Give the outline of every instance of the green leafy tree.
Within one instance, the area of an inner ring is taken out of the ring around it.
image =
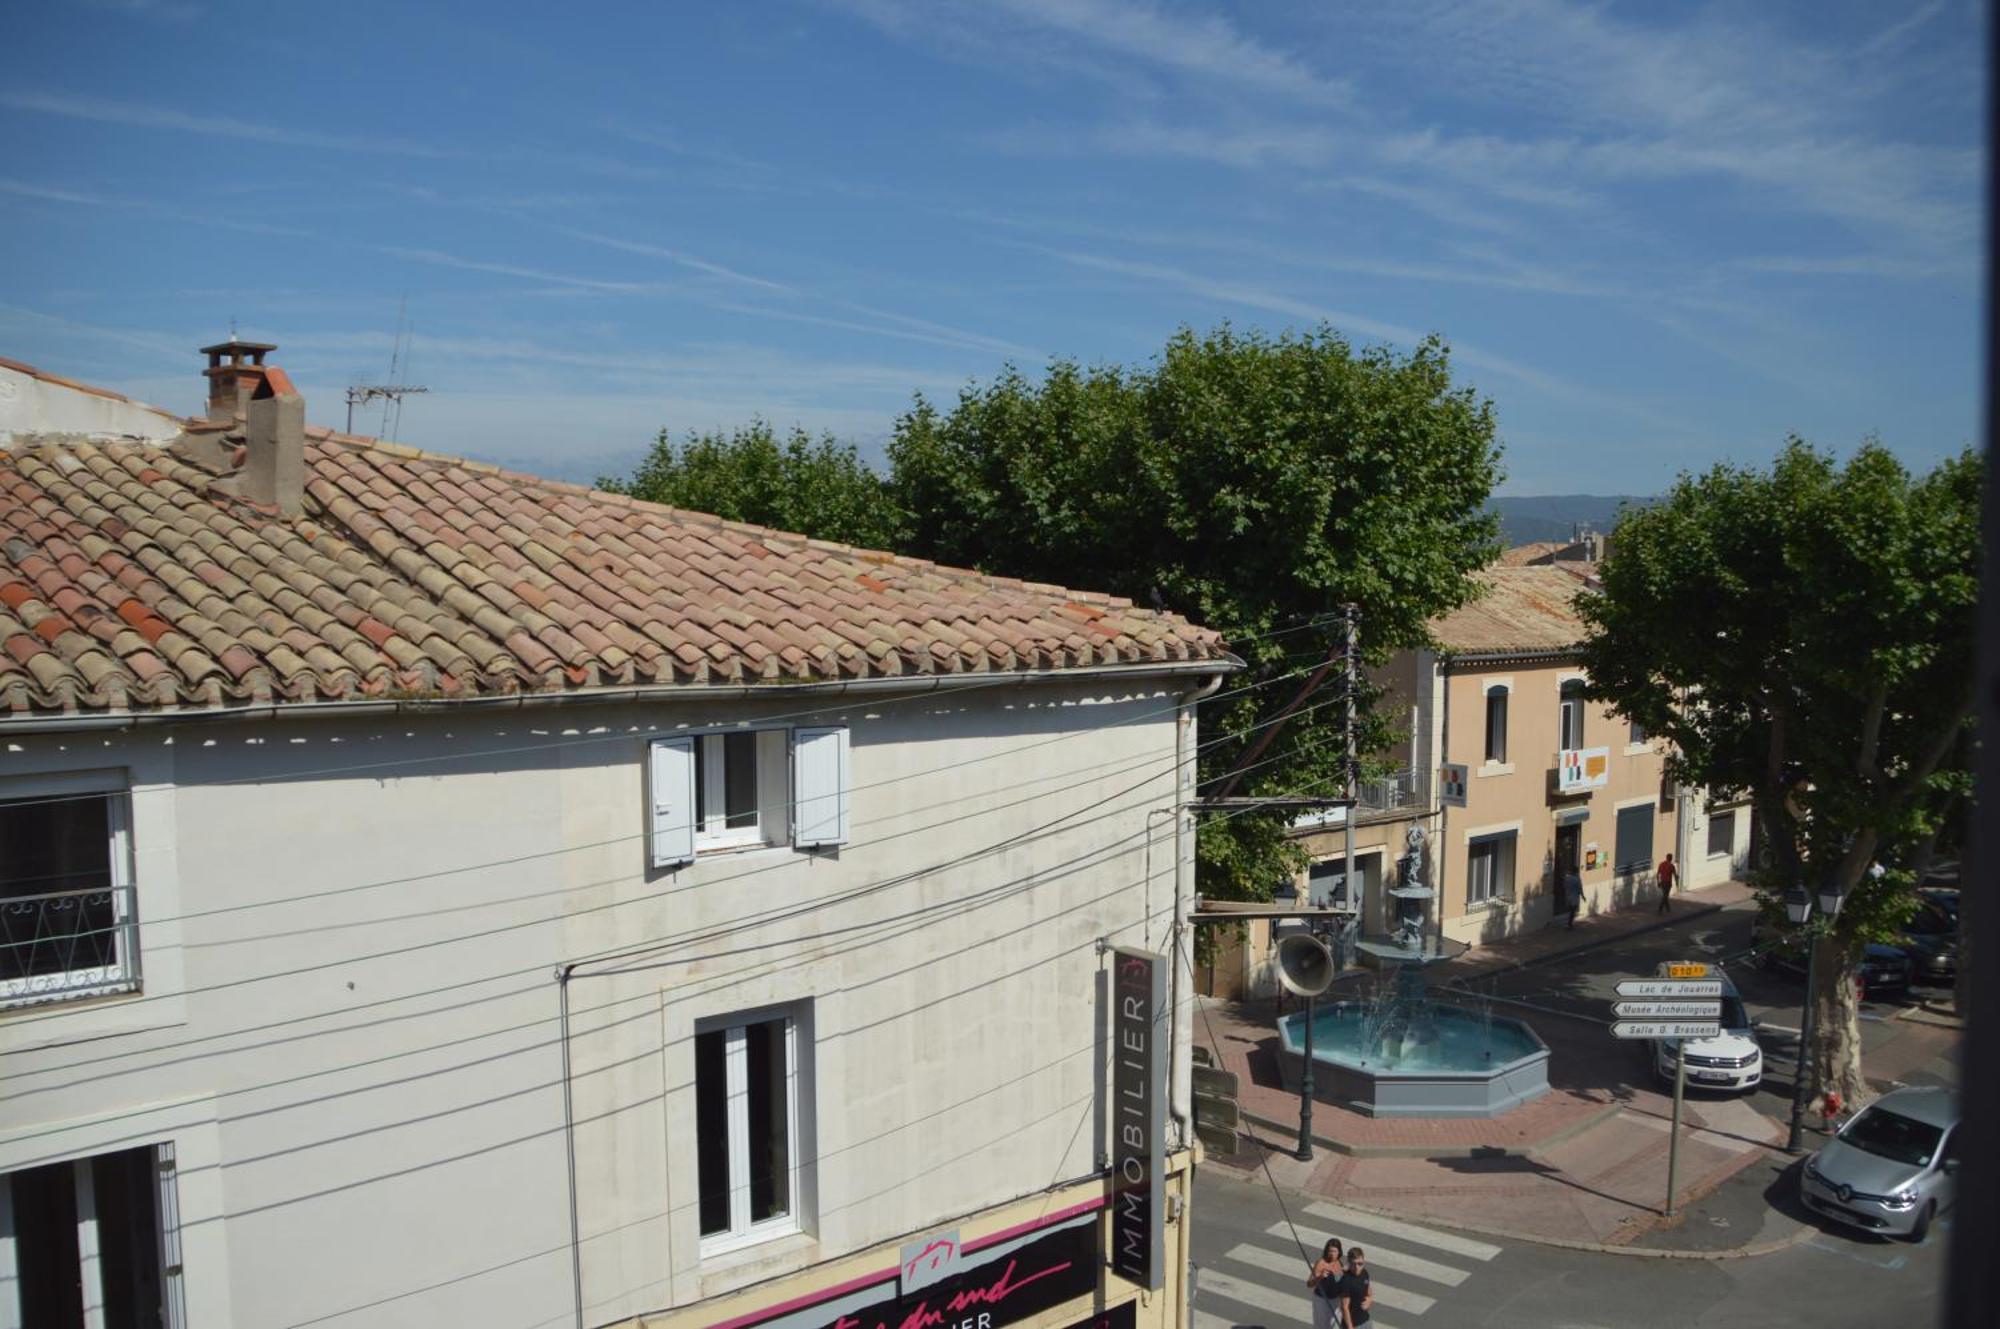
[[[903,539],[905,522],[890,497],[884,479],[859,458],[855,448],[828,435],[815,439],[796,427],[782,440],[761,420],[729,433],[692,433],[678,445],[664,429],[629,479],[599,478],[598,488],[650,501],[872,549],[894,549]]]
[[[1675,745],[1671,773],[1692,786],[1753,799],[1763,851],[1757,871],[1768,914],[1779,917],[1783,891],[1834,882],[1847,896],[1835,926],[1818,934],[1809,1081],[1852,1102],[1865,1100],[1854,977],[1865,943],[1894,936],[1914,906],[1914,871],[1869,872],[1876,860],[1898,866],[1923,853],[1969,783],[1974,618],[1978,594],[1980,464],[1966,451],[1918,478],[1871,439],[1845,465],[1794,437],[1767,470],[1724,465],[1680,480],[1656,506],[1624,516],[1601,568],[1602,592],[1579,599],[1592,693]]]
[[[1428,621],[1474,595],[1470,574],[1494,555],[1497,521],[1484,510],[1499,467],[1492,406],[1452,382],[1446,346],[1433,338],[1406,356],[1379,348],[1357,351],[1331,329],[1273,338],[1223,327],[1202,336],[1183,328],[1149,366],[1084,368],[1060,359],[1036,382],[1010,367],[988,386],[967,388],[948,412],[922,399],[898,422],[890,448],[893,494],[911,522],[910,553],[993,573],[1106,590],[1222,628],[1256,683],[1320,660],[1339,631],[1290,631],[1351,601],[1360,605],[1364,655],[1379,663],[1395,649],[1425,644]],[[1302,861],[1280,814],[1209,819],[1199,830],[1199,890],[1216,898],[1265,899]],[[1331,692],[1315,695],[1258,758],[1238,794],[1338,794],[1343,751]],[[1222,704],[1218,715],[1203,707],[1204,740],[1245,730],[1284,706],[1298,685],[1283,679]],[[1205,752],[1199,776],[1211,781],[1235,764],[1255,735]],[[1386,743],[1391,726],[1364,708],[1363,750]]]

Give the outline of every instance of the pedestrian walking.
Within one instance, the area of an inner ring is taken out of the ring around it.
[[[1573,865],[1566,868],[1561,875],[1562,906],[1568,917],[1567,928],[1573,930],[1580,907],[1582,888],[1581,878]]]
[[[1355,1247],[1347,1251],[1347,1269],[1340,1279],[1339,1288],[1347,1316],[1346,1329],[1360,1329],[1370,1323],[1372,1302],[1372,1281],[1366,1266],[1365,1255],[1361,1248]]]
[[[1336,1238],[1329,1238],[1323,1247],[1322,1255],[1314,1265],[1307,1281],[1313,1307],[1313,1329],[1348,1329],[1342,1315],[1342,1284],[1345,1273],[1341,1242]]]
[[[1658,866],[1656,875],[1660,898],[1657,913],[1667,913],[1670,909],[1670,896],[1678,881],[1678,870],[1674,862],[1673,854],[1669,851]]]

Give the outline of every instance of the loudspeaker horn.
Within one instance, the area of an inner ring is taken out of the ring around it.
[[[1315,997],[1326,991],[1335,977],[1336,967],[1332,954],[1326,943],[1309,933],[1295,932],[1283,936],[1278,943],[1275,956],[1276,971],[1279,982],[1287,991],[1301,997]]]

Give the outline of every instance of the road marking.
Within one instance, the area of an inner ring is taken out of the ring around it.
[[[1315,1202],[1306,1206],[1305,1212],[1343,1228],[1360,1228],[1410,1240],[1477,1260],[1490,1261],[1502,1253],[1502,1248],[1491,1244],[1352,1209],[1332,1203]]]
[[[1408,1253],[1378,1245],[1370,1238],[1364,1245],[1369,1265],[1391,1269],[1397,1274],[1454,1287],[1461,1285],[1470,1276],[1469,1272]],[[1288,1259],[1281,1270],[1274,1264],[1262,1264],[1263,1259],[1277,1260],[1283,1257],[1268,1255],[1260,1248],[1249,1248],[1257,1250],[1257,1258],[1243,1260],[1279,1272],[1288,1272],[1297,1268],[1297,1259]],[[1285,1238],[1290,1232],[1289,1226],[1279,1222],[1268,1229],[1266,1235]],[[1233,1258],[1246,1248],[1240,1247],[1228,1254]]]
[[[1844,1246],[1831,1244],[1823,1238],[1815,1237],[1805,1243],[1808,1248],[1834,1254],[1877,1269],[1896,1270],[1905,1266],[1908,1261],[1907,1255],[1899,1254],[1888,1260],[1872,1259]]]
[[[1263,1311],[1291,1323],[1310,1324],[1310,1319],[1301,1317],[1300,1311],[1309,1309],[1303,1277],[1299,1278],[1299,1291],[1292,1293],[1281,1293],[1215,1270],[1212,1266],[1204,1266],[1199,1273],[1197,1297],[1203,1299],[1215,1296]]]

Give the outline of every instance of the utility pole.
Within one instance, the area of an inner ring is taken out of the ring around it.
[[[1353,877],[1354,855],[1354,824],[1358,798],[1356,740],[1356,697],[1358,682],[1358,605],[1350,602],[1342,606],[1344,637],[1344,775],[1343,796],[1347,803],[1343,816],[1343,867],[1342,878],[1350,904],[1358,910],[1357,918],[1365,917],[1365,897]],[[1341,948],[1340,961],[1345,964],[1347,938],[1343,935],[1336,942]]]

